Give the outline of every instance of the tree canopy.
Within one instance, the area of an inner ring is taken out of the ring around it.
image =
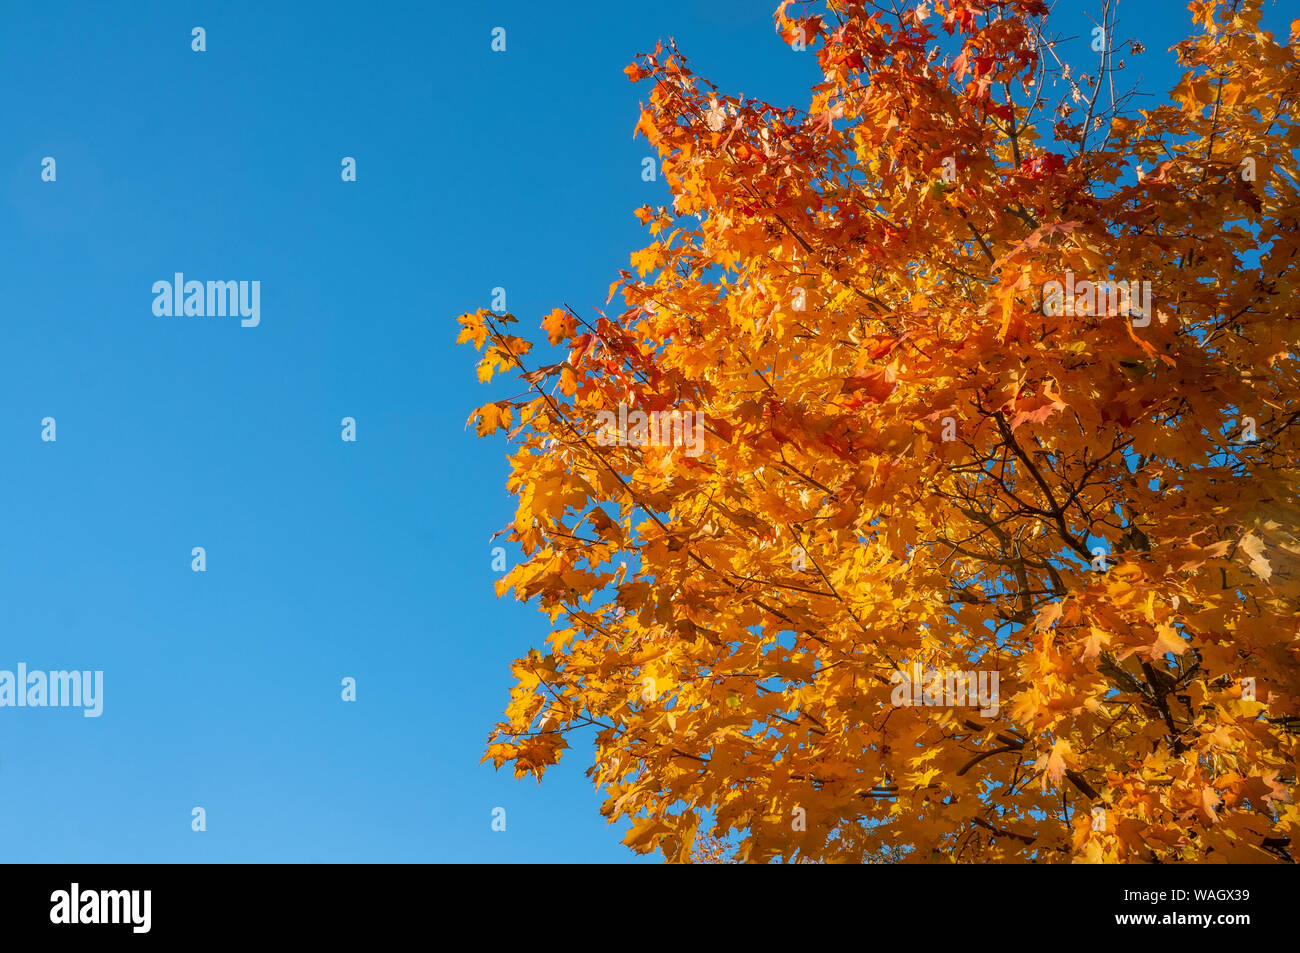
[[[512,371],[528,391],[484,405],[470,417],[480,436],[506,430],[516,515],[506,531],[523,553],[497,589],[534,602],[551,624],[545,645],[513,663],[514,689],[484,757],[540,779],[572,742],[593,746],[591,773],[610,819],[630,818],[629,847],[688,862],[701,843],[734,842],[736,860],[858,862],[868,859],[1071,862],[1294,861],[1300,816],[1294,803],[1300,714],[1297,290],[1299,19],[1284,42],[1262,29],[1256,0],[1191,2],[1188,38],[1174,49],[1185,74],[1168,96],[1142,102],[1121,91],[1125,52],[1104,2],[1087,73],[1060,60],[1047,7],[1039,0],[952,0],[892,10],[855,0],[808,5],[784,2],[775,17],[782,37],[821,69],[805,110],[730,96],[695,74],[672,43],[638,58],[627,74],[649,90],[637,129],[657,151],[672,203],[636,211],[649,237],[590,318],[564,306],[544,317],[536,351],[510,314],[464,314],[460,338],[481,350],[480,380]]]

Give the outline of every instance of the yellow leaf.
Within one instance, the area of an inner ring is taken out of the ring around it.
[[[1239,542],[1238,546],[1245,553],[1249,560],[1249,568],[1262,580],[1266,582],[1270,579],[1272,572],[1271,566],[1263,554],[1265,548],[1262,540],[1248,532]]]

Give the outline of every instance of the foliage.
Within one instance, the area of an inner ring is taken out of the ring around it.
[[[870,4],[833,0],[817,16],[783,3],[776,22],[789,44],[807,42],[823,73],[806,112],[725,95],[691,71],[673,45],[638,58],[628,75],[653,87],[636,129],[658,150],[672,205],[638,210],[652,240],[609,292],[626,306],[590,321],[561,308],[542,321],[548,344],[567,356],[539,365],[510,315],[465,314],[461,339],[484,351],[479,378],[515,369],[531,392],[484,406],[471,418],[481,436],[509,428],[516,515],[508,531],[524,555],[497,587],[537,604],[553,625],[545,648],[516,661],[510,703],[484,757],[540,779],[577,730],[595,728],[593,776],[609,819],[631,818],[628,846],[683,862],[734,836],[739,860],[862,861],[870,857],[1045,862],[1289,861],[1295,858],[1300,521],[1297,494],[1297,103],[1296,20],[1289,47],[1259,28],[1259,3],[1192,2],[1193,34],[1175,49],[1186,73],[1165,104],[1137,112],[1113,92],[1119,52],[1107,36],[1095,76],[1075,76],[1058,60],[1040,0],[954,0],[887,15]],[[894,673],[916,663],[938,670],[998,672],[1000,707],[987,716],[969,705],[897,705]],[[704,452],[645,439],[605,440],[596,415],[619,407],[703,414]],[[1089,303],[1055,315],[1043,287],[1072,280],[1150,282],[1149,323]]]

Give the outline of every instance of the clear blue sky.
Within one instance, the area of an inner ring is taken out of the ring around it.
[[[584,775],[591,749],[582,737],[541,787],[478,763],[488,731],[507,701],[510,660],[543,641],[547,621],[531,608],[493,596],[489,535],[511,520],[503,442],[477,439],[462,426],[471,409],[503,392],[475,381],[473,351],[453,346],[456,315],[486,305],[496,285],[527,328],[560,302],[596,306],[643,236],[631,210],[665,194],[639,176],[646,143],[630,138],[645,88],[630,85],[621,69],[662,37],[675,36],[695,69],[732,93],[804,106],[815,65],[775,39],[769,0],[422,3],[86,2],[10,6],[0,38],[0,244],[5,312],[0,350],[0,667],[104,670],[104,715],[85,719],[78,710],[0,708],[0,860],[24,862],[429,861],[624,861],[634,859],[598,813],[600,799]],[[261,281],[261,326],[243,329],[236,318],[156,318],[151,285],[180,271],[190,279]],[[1159,0],[1125,9],[1122,30],[1148,46],[1129,66],[1161,94],[1173,78],[1165,51],[1187,21],[1181,3]],[[358,182],[340,181],[341,157],[356,157]],[[491,29],[507,28],[507,53],[490,52]],[[342,677],[357,678],[358,701],[340,700]],[[207,572],[191,572],[192,547],[206,547]],[[41,182],[42,157],[57,159],[57,182]],[[357,442],[340,440],[342,417],[357,419]],[[57,442],[40,440],[42,417],[57,419]],[[192,807],[206,808],[207,831],[191,831]],[[191,51],[192,27],[205,28],[207,52]],[[496,806],[507,808],[507,831],[489,829]]]

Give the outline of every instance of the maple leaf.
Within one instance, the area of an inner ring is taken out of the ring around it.
[[[1187,644],[1171,626],[1162,625],[1157,628],[1157,637],[1154,643],[1149,648],[1149,656],[1152,660],[1156,660],[1167,654],[1181,655],[1187,648]]]
[[[896,376],[890,367],[873,369],[861,374],[846,379],[842,387],[842,393],[864,393],[871,401],[878,402],[883,401],[893,393],[897,387]]]
[[[1038,631],[1043,631],[1052,627],[1061,617],[1066,604],[1062,601],[1048,603],[1038,610],[1034,619],[1034,628]]]
[[[555,345],[570,337],[576,332],[577,320],[564,309],[556,307],[543,318],[541,325],[542,329],[546,332],[549,343]]]
[[[841,103],[811,117],[811,127],[815,132],[826,135],[833,131],[835,120],[844,117],[844,108]]]
[[[1248,532],[1238,543],[1238,546],[1247,557],[1249,561],[1249,567],[1253,573],[1266,582],[1271,578],[1272,570],[1269,561],[1264,557],[1265,548],[1262,540]]]
[[[485,312],[481,311],[471,314],[462,315],[457,321],[463,326],[457,338],[457,344],[472,341],[477,350],[481,350],[486,342],[488,331],[484,318]]]
[[[512,404],[508,401],[499,401],[484,405],[473,413],[467,421],[467,425],[477,422],[476,432],[479,437],[486,436],[498,430],[509,426],[512,420]]]
[[[1063,739],[1059,739],[1053,743],[1051,750],[1036,761],[1035,766],[1043,771],[1042,788],[1045,792],[1049,779],[1053,785],[1059,786],[1065,773],[1069,766],[1069,760],[1072,754],[1070,742]]]
[[[1065,409],[1067,405],[1056,395],[1052,393],[1049,386],[1044,384],[1042,396],[1025,401],[1017,401],[1015,405],[1016,411],[1011,418],[1009,425],[1010,430],[1014,431],[1022,424],[1027,422],[1036,424],[1040,424],[1047,420],[1052,414]]]
[[[722,105],[718,102],[714,101],[706,112],[705,117],[707,127],[714,132],[720,132],[724,126],[726,113]]]

